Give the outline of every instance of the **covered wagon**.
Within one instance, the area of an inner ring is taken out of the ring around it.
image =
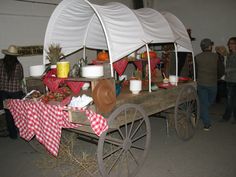
[[[109,128],[105,131],[99,137],[92,131],[90,126],[86,126],[86,122],[81,122],[84,126],[68,129],[70,131],[87,136],[92,137],[97,140],[97,159],[100,173],[103,177],[118,176],[135,176],[142,165],[147,154],[150,143],[151,131],[150,127],[149,116],[160,115],[159,113],[173,111],[175,126],[178,135],[185,140],[190,139],[194,134],[199,115],[199,105],[195,87],[195,71],[192,78],[185,82],[179,83],[166,88],[155,91],[151,91],[151,62],[148,45],[153,44],[173,43],[174,47],[175,57],[175,75],[178,76],[178,52],[189,52],[193,55],[192,45],[186,29],[179,19],[169,12],[159,12],[153,9],[147,8],[133,10],[120,3],[112,2],[102,5],[93,4],[86,0],[63,0],[56,8],[49,21],[45,35],[43,60],[45,64],[48,63],[46,49],[53,43],[60,44],[62,51],[66,56],[79,50],[83,49],[83,56],[85,59],[86,53],[86,48],[92,49],[105,50],[109,51],[110,75],[109,79],[114,79],[114,63],[136,51],[142,47],[146,47],[148,64],[148,89],[141,91],[138,95],[134,95],[124,86],[119,96],[116,97],[116,101],[111,110],[102,115],[107,119]],[[94,90],[100,90],[102,94],[106,78],[96,78],[98,84],[94,86]],[[73,80],[82,81],[89,81],[93,82],[93,79],[79,78]],[[195,70],[193,57],[192,56],[193,70]],[[88,174],[96,176],[96,172]]]

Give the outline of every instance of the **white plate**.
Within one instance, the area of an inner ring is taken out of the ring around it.
[[[103,76],[85,76],[87,77],[83,76],[85,78],[94,79],[102,77]]]

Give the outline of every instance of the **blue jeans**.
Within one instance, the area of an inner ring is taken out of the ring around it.
[[[204,125],[205,126],[210,126],[211,124],[211,119],[209,117],[209,107],[214,103],[216,96],[217,90],[217,86],[206,86],[198,85],[197,87],[199,99],[200,105],[200,118],[201,118]]]
[[[232,112],[235,120],[236,120],[236,83],[231,83],[227,82],[227,100],[226,105],[225,112],[223,116],[223,119],[228,120],[231,118]]]

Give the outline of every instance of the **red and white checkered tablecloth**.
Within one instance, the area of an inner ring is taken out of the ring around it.
[[[69,122],[69,112],[64,110],[65,107],[58,106],[56,105],[52,105],[46,104],[42,102],[37,102],[29,100],[10,99],[7,103],[7,106],[12,114],[16,125],[19,129],[20,136],[29,142],[35,135],[36,138],[52,155],[57,156],[60,144],[61,132],[62,128],[75,128],[82,125]],[[98,136],[104,131],[106,131],[108,128],[107,120],[104,117],[89,110],[80,110],[85,111],[87,116],[91,123],[91,127]]]

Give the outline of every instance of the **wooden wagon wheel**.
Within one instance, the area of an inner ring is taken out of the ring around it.
[[[103,133],[99,138],[97,156],[99,169],[103,177],[134,177],[138,171],[141,167],[144,161],[147,154],[150,142],[151,134],[151,129],[149,119],[145,112],[140,106],[133,104],[124,104],[116,109],[109,117],[108,122],[109,130]]]
[[[187,85],[181,89],[176,101],[175,110],[175,116],[174,114],[175,120],[175,128],[178,136],[183,140],[189,140],[194,135],[197,125],[199,118],[199,102],[196,90],[193,86],[189,85]]]

